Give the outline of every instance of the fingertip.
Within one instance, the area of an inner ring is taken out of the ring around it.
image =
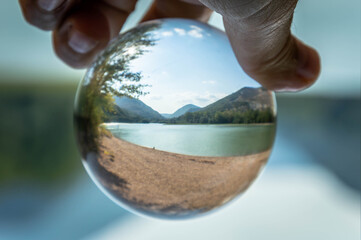
[[[90,52],[99,44],[99,40],[92,38],[81,32],[76,29],[71,29],[69,32],[68,42],[67,42],[70,48],[75,52],[79,54],[86,54]]]
[[[296,73],[298,77],[302,79],[305,84],[305,88],[306,88],[312,85],[317,79],[320,73],[321,64],[320,63],[320,57],[316,50],[306,45],[300,41],[296,39],[296,58],[297,62]]]
[[[76,68],[84,68],[90,65],[96,55],[100,51],[106,46],[110,39],[109,26],[106,19],[102,14],[102,13],[93,9],[83,9],[75,13],[68,17],[60,27],[53,32],[53,44],[54,50],[58,57],[71,67]]]
[[[295,67],[289,67],[287,71],[283,72],[276,72],[274,75],[270,74],[268,78],[264,82],[263,80],[263,85],[269,89],[278,92],[298,92],[304,90],[308,88],[315,83],[319,76],[321,67],[320,58],[318,52],[314,49],[303,43],[299,40],[295,38],[295,63]]]

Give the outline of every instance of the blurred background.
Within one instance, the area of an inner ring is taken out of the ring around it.
[[[336,0],[300,1],[296,9],[292,30],[295,35],[318,50],[322,60],[322,71],[319,81],[311,88],[301,93],[293,94],[278,94],[278,128],[274,150],[263,173],[243,196],[215,213],[195,220],[172,222],[147,219],[132,214],[119,207],[98,190],[83,169],[73,136],[72,111],[75,91],[84,71],[72,70],[57,59],[52,51],[50,35],[26,24],[22,17],[17,1],[3,0],[0,7],[0,227],[0,239],[200,239],[345,239],[355,240],[360,239],[360,33],[360,4],[358,0],[340,1]],[[134,27],[151,2],[146,0],[140,0],[135,11],[126,23],[124,30]],[[209,23],[222,29],[221,16],[214,14]]]

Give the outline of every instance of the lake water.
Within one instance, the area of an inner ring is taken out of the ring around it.
[[[275,124],[261,125],[239,125],[235,124],[215,125],[180,125],[158,124],[139,124],[117,123],[108,123],[104,126],[116,137],[138,145],[165,151],[183,154],[199,156],[228,156],[247,155],[264,151],[272,147],[275,134]]]

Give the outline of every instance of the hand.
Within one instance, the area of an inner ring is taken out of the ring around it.
[[[263,0],[257,1],[235,0],[186,0],[156,0],[144,17],[143,21],[159,18],[168,18],[173,17],[194,19],[207,22],[213,10],[222,14],[226,31],[236,56],[243,69],[252,77],[268,89],[279,91],[297,91],[308,87],[314,83],[320,73],[320,60],[317,52],[291,35],[290,28],[294,9],[298,0]],[[122,26],[129,15],[135,8],[136,0],[19,0],[25,19],[30,23],[42,29],[53,31],[53,44],[56,54],[66,63],[75,68],[83,68],[90,64],[97,53],[104,48],[111,39],[117,36]]]

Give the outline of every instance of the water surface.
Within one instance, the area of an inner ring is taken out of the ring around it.
[[[262,124],[246,125],[240,124],[210,125],[181,125],[159,124],[139,124],[117,123],[109,123],[105,126],[116,137],[138,145],[165,151],[183,154],[199,156],[239,156],[262,152],[272,147],[275,131],[275,124]]]

